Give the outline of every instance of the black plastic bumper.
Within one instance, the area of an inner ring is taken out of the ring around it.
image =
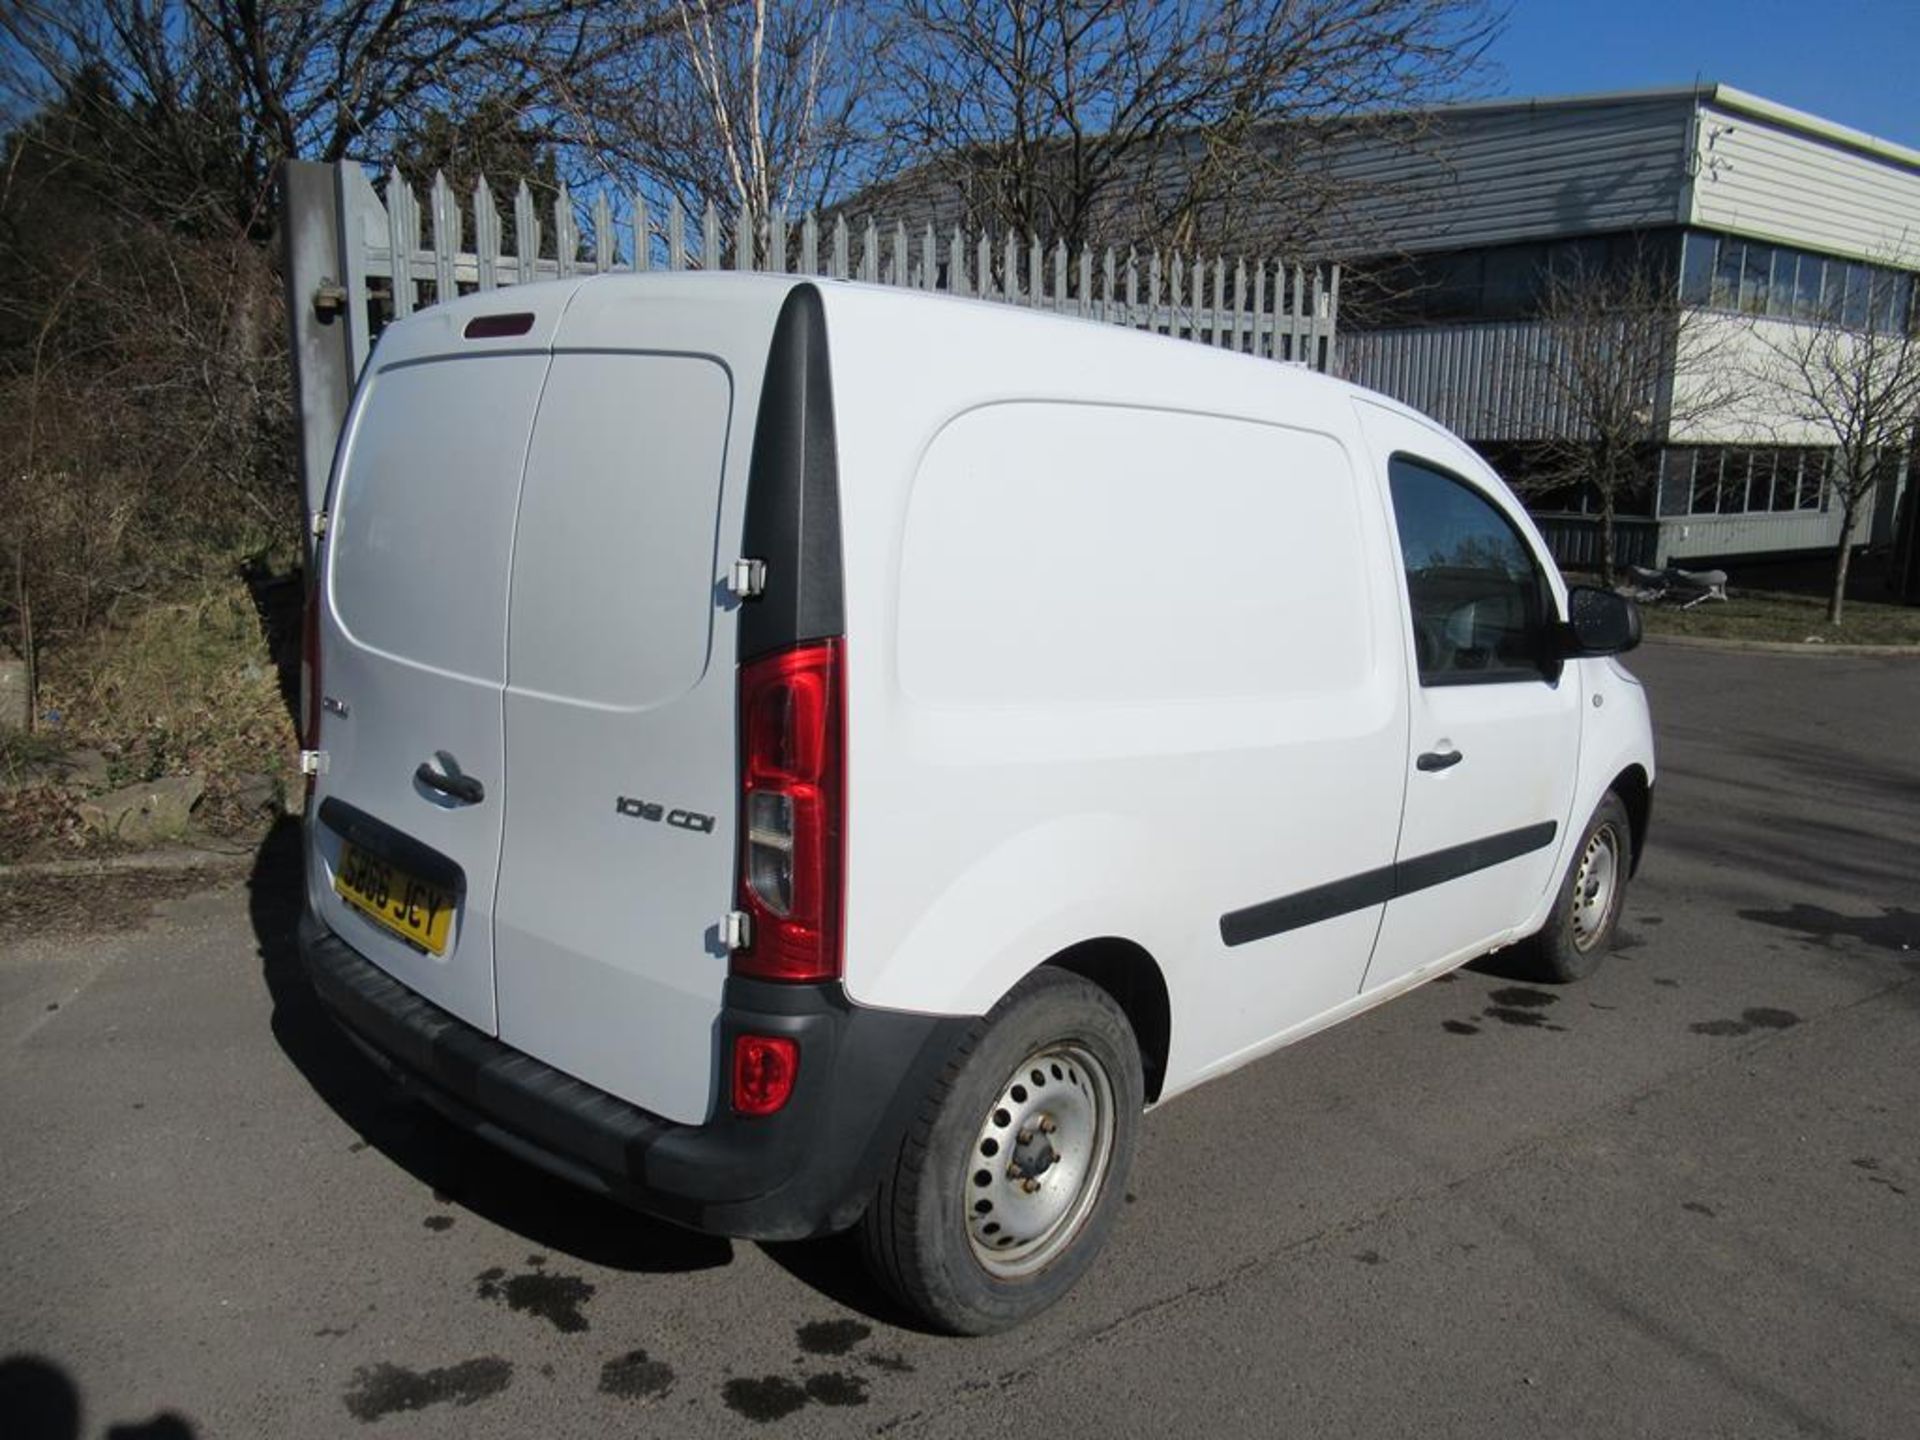
[[[309,912],[300,922],[301,951],[317,995],[360,1046],[455,1124],[552,1173],[641,1210],[703,1231],[753,1239],[796,1239],[843,1229],[857,1221],[910,1116],[971,1021],[855,1007],[839,985],[785,985],[729,979],[717,1039],[725,1057],[737,1033],[792,1036],[800,1043],[800,1063],[794,1095],[783,1109],[770,1117],[736,1117],[719,1098],[714,1118],[699,1127],[671,1123],[515,1050],[431,1004],[371,964]]]

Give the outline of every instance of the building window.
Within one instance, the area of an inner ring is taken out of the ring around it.
[[[1655,277],[1659,288],[1671,288],[1678,266],[1680,232],[1667,228],[1414,255],[1375,267],[1358,267],[1343,281],[1342,314],[1364,328],[1531,318],[1539,314],[1552,280],[1575,281],[1589,277],[1608,283],[1634,273]],[[1698,252],[1710,264],[1712,251]]]
[[[1826,482],[1832,452],[1823,448],[1699,447],[1670,447],[1662,454],[1659,514],[1670,517],[1824,511],[1827,507]]]
[[[1690,232],[1685,236],[1681,278],[1682,301],[1698,307],[1780,319],[1812,320],[1834,313],[1850,328],[1920,334],[1920,309],[1916,308],[1914,274],[1736,237]]]

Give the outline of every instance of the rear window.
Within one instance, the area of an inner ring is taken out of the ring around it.
[[[505,679],[507,585],[516,507],[529,433],[548,359],[538,354],[463,357],[399,365],[378,374],[356,427],[331,521],[331,594],[336,614],[353,641],[394,657],[471,679],[497,684]]]

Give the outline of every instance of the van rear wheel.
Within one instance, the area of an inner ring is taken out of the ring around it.
[[[1612,945],[1633,860],[1632,833],[1627,810],[1618,796],[1609,791],[1596,809],[1583,834],[1548,923],[1528,943],[1529,959],[1540,980],[1566,984],[1591,976]]]
[[[1138,1044],[1125,1015],[1107,992],[1068,972],[1043,968],[1025,979],[969,1033],[917,1112],[861,1226],[868,1264],[883,1285],[935,1327],[958,1334],[981,1334],[1012,1327],[1056,1302],[1086,1272],[1112,1228],[1134,1152],[1145,1093]]]

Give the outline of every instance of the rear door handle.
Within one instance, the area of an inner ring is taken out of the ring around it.
[[[483,801],[485,792],[481,781],[460,771],[457,761],[448,752],[440,751],[434,756],[442,769],[437,769],[430,762],[422,762],[415,771],[414,778],[420,784],[463,804],[477,804]]]
[[[1464,758],[1463,753],[1457,750],[1448,751],[1431,751],[1420,754],[1416,761],[1417,769],[1423,772],[1437,772],[1445,770],[1461,762]]]

